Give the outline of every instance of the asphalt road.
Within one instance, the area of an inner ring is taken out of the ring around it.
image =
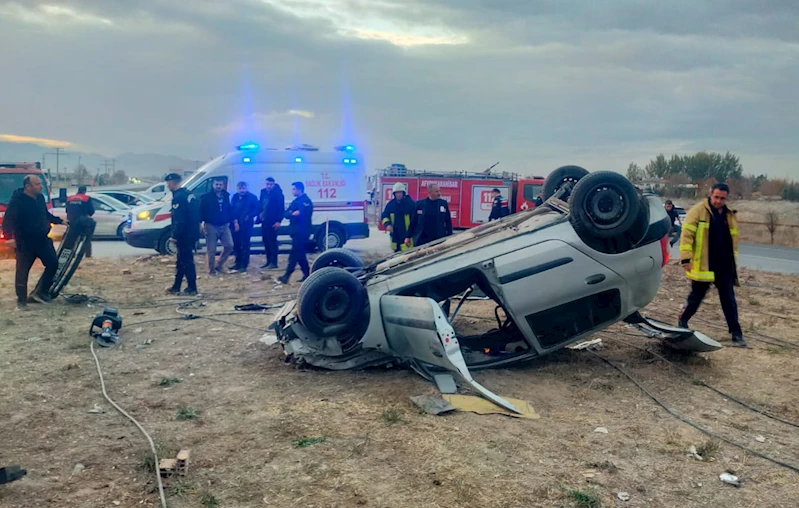
[[[795,275],[799,274],[799,249],[761,244],[740,244],[739,249],[739,261],[742,267],[757,270]],[[121,241],[112,241],[94,240],[93,245],[93,253],[96,258],[113,258],[154,254],[155,250],[134,248]],[[388,239],[385,233],[373,228],[370,232],[370,237],[366,239],[354,240],[347,243],[345,247],[356,251],[374,253],[390,253],[388,246]],[[675,245],[671,250],[672,259],[677,259],[679,255],[678,245]],[[283,250],[288,251],[288,246],[283,246]],[[260,256],[260,252],[253,255]]]

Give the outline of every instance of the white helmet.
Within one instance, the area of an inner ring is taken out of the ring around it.
[[[403,192],[407,194],[407,187],[405,183],[401,182],[396,182],[393,186],[393,188],[392,193],[401,192]]]

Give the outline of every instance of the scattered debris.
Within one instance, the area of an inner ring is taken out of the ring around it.
[[[598,427],[593,431],[596,433],[608,434],[609,432],[607,428],[603,427]]]
[[[132,274],[132,271],[129,269],[123,269],[121,273],[124,275],[128,275]]]
[[[596,349],[601,349],[602,341],[601,337],[593,340],[581,342],[573,345],[567,346],[568,349],[577,350],[581,350],[589,348]]]
[[[451,412],[457,410],[454,406],[440,396],[428,395],[422,395],[420,396],[413,396],[409,398],[419,409],[425,413],[435,415]]]
[[[688,455],[691,456],[700,461],[704,461],[704,458],[700,455],[698,453],[696,446],[692,445],[688,448]]]
[[[88,413],[93,414],[104,414],[105,412],[99,404],[95,404],[93,409],[89,409]]]
[[[133,330],[133,334],[134,333],[138,334],[143,332],[143,329],[141,328],[136,328]]]
[[[619,492],[617,495],[618,499],[625,502],[630,500],[631,497],[629,493],[625,492]]]
[[[44,340],[42,337],[34,336],[36,337],[31,337],[27,339],[26,338],[26,342],[36,342]]]
[[[159,472],[161,477],[168,478],[176,474],[184,477],[188,471],[190,453],[190,449],[181,449],[178,453],[176,458],[164,458],[159,461]]]
[[[267,345],[271,345],[275,344],[279,341],[278,340],[276,335],[272,333],[265,333],[260,339],[259,341]]]
[[[449,374],[434,374],[434,380],[440,392],[446,394],[453,394],[457,393],[457,386],[453,376]]]
[[[764,443],[766,442],[766,438],[764,437],[765,436],[759,435],[754,437],[755,441],[762,443]]]
[[[590,466],[611,474],[618,473],[619,469],[613,462],[606,460],[598,463],[589,464]]]
[[[322,437],[306,438],[301,438],[296,440],[292,442],[293,447],[298,448],[302,448],[312,446],[312,445],[322,443],[326,441],[326,437]]]
[[[79,463],[74,466],[74,467],[72,471],[72,475],[74,476],[80,474],[85,468],[84,464]]]
[[[723,483],[735,486],[735,487],[739,488],[741,487],[741,483],[738,477],[734,475],[725,472],[719,475],[719,478]]]
[[[479,414],[500,414],[517,418],[536,419],[541,418],[526,401],[505,397],[505,400],[514,405],[520,412],[518,414],[499,406],[488,400],[480,397],[454,394],[443,394],[443,398],[457,409],[463,411],[473,412]]]

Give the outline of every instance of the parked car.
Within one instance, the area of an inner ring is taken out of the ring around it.
[[[97,194],[101,194],[109,196],[131,207],[142,205],[154,202],[155,198],[147,196],[137,192],[124,190],[104,190],[100,188],[92,190],[92,193]]]
[[[124,230],[126,226],[131,207],[108,195],[93,192],[89,192],[88,195],[95,209],[95,213],[92,218],[96,221],[96,225],[93,237],[100,239],[115,239],[124,240]],[[66,209],[64,205],[53,208],[52,213],[66,220]],[[65,226],[54,225],[52,230],[54,238],[62,238]]]
[[[575,166],[565,166],[551,173],[544,187],[545,204],[392,256],[367,266],[351,251],[336,248],[318,255],[310,276],[302,285],[295,299],[282,306],[271,325],[290,360],[330,369],[350,369],[393,362],[406,363],[430,380],[437,369],[456,373],[485,397],[513,411],[515,407],[475,382],[469,371],[529,360],[553,352],[623,320],[679,349],[712,351],[722,346],[700,333],[647,319],[637,312],[648,305],[658,292],[664,265],[668,262],[669,219],[659,198],[641,193],[621,174],[606,171],[592,173]],[[498,327],[476,335],[458,336],[451,323],[469,294],[477,288],[496,303]],[[451,313],[451,300],[460,297],[461,304]]]

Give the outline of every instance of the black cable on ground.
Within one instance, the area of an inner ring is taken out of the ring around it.
[[[691,379],[694,384],[699,384],[736,403],[745,408],[784,424],[794,427],[799,428],[799,424],[784,420],[765,411],[754,407],[708,384],[704,381],[695,377],[692,373],[671,361],[645,347],[639,346],[623,340],[613,337],[606,337],[611,339],[616,340],[624,344],[646,352],[666,363]],[[625,335],[633,336],[635,335],[622,332]]]
[[[604,357],[586,348],[586,351],[608,364],[621,373],[638,387],[642,391],[669,414],[688,425],[713,438],[718,439],[747,452],[751,454],[793,471],[799,474],[799,467],[794,466],[778,460],[746,447],[743,445],[724,437],[714,433],[707,429],[695,423],[668,407],[623,369]]]

